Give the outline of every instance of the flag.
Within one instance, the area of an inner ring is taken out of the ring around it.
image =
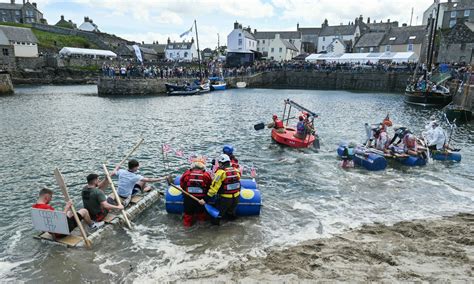
[[[163,152],[167,153],[171,151],[172,150],[170,145],[168,144],[163,144],[162,146]]]
[[[184,155],[184,154],[183,150],[176,150],[175,153],[176,156],[179,157],[183,157]]]
[[[181,38],[187,35],[192,32],[193,26],[190,26],[192,27],[188,30],[184,32],[180,35],[180,39]]]
[[[135,52],[137,58],[143,65],[143,61],[140,49],[138,45],[133,45],[133,48]]]
[[[244,170],[244,166],[243,165],[239,165],[240,176],[241,175],[242,177]]]
[[[254,178],[256,177],[257,173],[256,172],[256,168],[252,167],[251,170],[251,177]]]

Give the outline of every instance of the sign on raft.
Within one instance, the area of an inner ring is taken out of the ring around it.
[[[66,235],[70,235],[69,229],[67,221],[67,217],[65,213],[60,211],[55,211],[47,210],[32,208],[32,219],[33,225],[36,230],[46,232],[57,233]]]

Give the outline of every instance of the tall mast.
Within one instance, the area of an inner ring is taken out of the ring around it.
[[[198,57],[199,66],[199,70],[200,76],[199,74],[200,80],[202,80],[202,76],[201,63],[201,58],[199,46],[198,33],[196,20],[194,20],[196,36],[197,47]]]
[[[412,6],[410,21],[410,26],[412,26],[413,13],[414,9]]]
[[[440,5],[439,1],[438,3],[436,13],[436,17],[435,22],[433,28],[433,36],[431,49],[430,58],[429,60],[430,64],[432,63],[433,62],[433,58],[435,46],[436,40],[435,42],[436,37],[436,33],[438,21],[439,15]],[[431,64],[428,70],[429,71],[431,71]]]

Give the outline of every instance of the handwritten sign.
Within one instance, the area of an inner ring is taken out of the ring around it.
[[[60,211],[55,211],[47,210],[32,208],[32,219],[33,225],[36,230],[46,232],[57,233],[66,235],[70,234],[68,225],[67,221],[67,217],[65,213]]]

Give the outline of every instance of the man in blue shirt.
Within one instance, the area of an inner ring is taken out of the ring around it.
[[[131,197],[140,191],[143,192],[147,192],[151,190],[151,187],[146,184],[148,182],[155,182],[160,181],[166,178],[147,178],[141,175],[137,174],[139,167],[139,161],[133,159],[128,162],[128,170],[120,169],[118,165],[114,170],[111,175],[116,175],[118,178],[118,194],[122,201],[122,202],[125,207],[130,203]]]

